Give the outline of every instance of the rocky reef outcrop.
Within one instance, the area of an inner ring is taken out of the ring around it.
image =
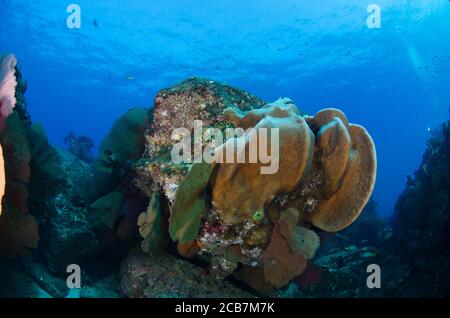
[[[423,156],[422,162],[418,170],[416,170],[413,176],[408,176],[406,187],[397,202],[393,219],[394,236],[393,241],[404,253],[414,258],[434,257],[439,254],[450,257],[450,247],[442,242],[449,242],[450,224],[450,121],[434,130],[429,140],[427,149]]]
[[[393,236],[390,245],[391,251],[405,259],[409,265],[408,278],[404,288],[417,291],[418,294],[427,297],[450,296],[450,288],[447,283],[450,278],[450,228],[450,120],[433,130],[427,145],[420,167],[415,171],[414,176],[408,176],[406,187],[397,202],[393,219]]]
[[[336,109],[325,109],[310,117],[301,111],[287,98],[268,103],[242,90],[208,79],[191,78],[159,92],[156,97],[153,109],[133,108],[118,119],[102,142],[96,159],[90,153],[93,144],[85,137],[68,136],[69,151],[58,149],[49,143],[41,126],[32,122],[26,110],[24,95],[26,84],[16,66],[11,77],[11,58],[2,67],[4,78],[15,81],[1,97],[14,104],[2,119],[1,141],[5,173],[0,188],[4,193],[0,218],[0,297],[255,297],[393,297],[448,296],[449,258],[448,240],[449,214],[449,123],[435,132],[430,140],[420,168],[408,181],[406,189],[399,199],[393,219],[388,221],[377,218],[375,201],[369,199],[375,182],[376,166],[375,148],[368,132],[361,126],[350,123],[345,114]],[[254,159],[244,157],[257,143],[263,129],[268,132],[264,139],[267,151],[279,145],[275,172],[270,151],[260,158],[261,150]],[[66,267],[76,263],[82,267],[82,289],[70,291],[66,285]],[[382,288],[366,288],[367,267],[376,263],[382,270]],[[174,149],[184,159],[173,161]],[[252,162],[239,162],[243,157]]]
[[[282,286],[302,273],[320,245],[320,240],[317,231],[335,232],[348,226],[356,219],[367,202],[374,186],[376,167],[375,149],[369,134],[361,126],[350,124],[343,113],[335,109],[326,109],[313,116],[302,115],[290,99],[281,99],[270,105],[240,90],[213,81],[190,79],[158,94],[155,100],[153,121],[147,133],[147,146],[143,158],[138,162],[136,185],[151,199],[149,207],[139,218],[140,233],[143,237],[143,249],[148,252],[160,251],[168,230],[171,240],[177,243],[178,253],[187,258],[205,257],[210,263],[213,274],[219,279],[232,275],[256,290],[263,291]],[[249,162],[244,160],[253,147],[261,147],[257,140],[261,136],[260,132],[273,128],[277,131],[278,139],[265,137],[264,146],[280,152],[276,160],[276,171],[266,172],[270,167],[258,155]],[[186,141],[188,149],[180,162],[173,161],[173,148]],[[228,128],[242,128],[243,134],[222,139]],[[206,130],[213,128],[216,133],[214,138],[203,138]],[[210,157],[211,161],[197,160],[198,155]],[[194,150],[189,146],[194,142]],[[196,126],[199,121],[202,127]]]

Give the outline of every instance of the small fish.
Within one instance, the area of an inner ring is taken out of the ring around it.
[[[133,76],[129,76],[128,75],[127,80],[133,80],[136,78]]]
[[[93,20],[93,25],[96,27],[98,27],[98,24],[95,18]]]

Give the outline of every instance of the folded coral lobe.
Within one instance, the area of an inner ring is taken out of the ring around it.
[[[351,224],[359,215],[369,199],[374,187],[376,175],[376,155],[375,146],[372,139],[366,130],[361,126],[348,123],[342,112],[332,109],[327,109],[318,113],[311,121],[312,126],[321,127],[318,133],[318,143],[316,143],[315,164],[319,169],[322,178],[323,186],[322,197],[314,210],[310,213],[310,220],[313,225],[325,231],[333,232],[341,230]]]
[[[10,54],[2,57],[0,54],[0,117],[2,121],[11,114],[16,102],[15,94],[15,90],[17,83],[15,76],[15,68],[17,61],[14,55]]]
[[[314,142],[314,136],[307,124],[291,101],[287,100],[279,100],[272,104],[267,104],[262,108],[243,113],[230,109],[226,112],[228,119],[238,127],[247,128],[254,127],[256,134],[236,138],[242,139],[245,146],[238,149],[233,163],[228,163],[224,157],[218,169],[212,193],[213,208],[221,212],[221,216],[227,224],[235,224],[250,218],[253,213],[260,210],[278,194],[284,192],[289,192],[295,189],[301,179],[307,171],[311,161]],[[273,146],[277,148],[278,156],[273,156],[272,160],[277,162],[278,167],[267,174],[262,173],[269,164],[261,162],[261,148],[266,146],[273,151]],[[253,150],[258,149],[258,159],[256,163],[238,163],[235,158],[239,156],[238,152],[252,153],[252,142],[258,145]],[[279,135],[278,141],[270,138],[263,139],[260,133],[261,129],[273,129],[278,129]]]

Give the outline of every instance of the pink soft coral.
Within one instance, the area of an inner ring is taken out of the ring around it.
[[[0,56],[0,121],[3,122],[3,120],[11,114],[16,103],[15,91],[17,84],[15,76],[15,68],[17,61],[14,55],[10,54],[5,56]]]

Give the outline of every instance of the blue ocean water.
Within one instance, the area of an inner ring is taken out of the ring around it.
[[[418,167],[431,129],[448,118],[450,103],[450,2],[443,0],[332,0],[320,1],[298,0],[132,0],[128,1],[50,0],[0,0],[0,52],[15,54],[28,85],[26,96],[33,121],[42,123],[51,141],[58,146],[64,146],[63,139],[71,131],[92,137],[98,144],[117,117],[133,106],[151,107],[157,91],[191,76],[207,77],[242,88],[268,101],[281,97],[289,97],[304,111],[312,114],[325,107],[341,108],[351,121],[366,126],[377,145],[378,173],[374,197],[378,204],[378,212],[384,216],[390,215],[397,197],[404,187],[406,176]],[[373,29],[367,27],[367,6],[373,2],[381,7],[381,27]],[[67,28],[67,8],[72,2],[81,8],[81,29]]]

